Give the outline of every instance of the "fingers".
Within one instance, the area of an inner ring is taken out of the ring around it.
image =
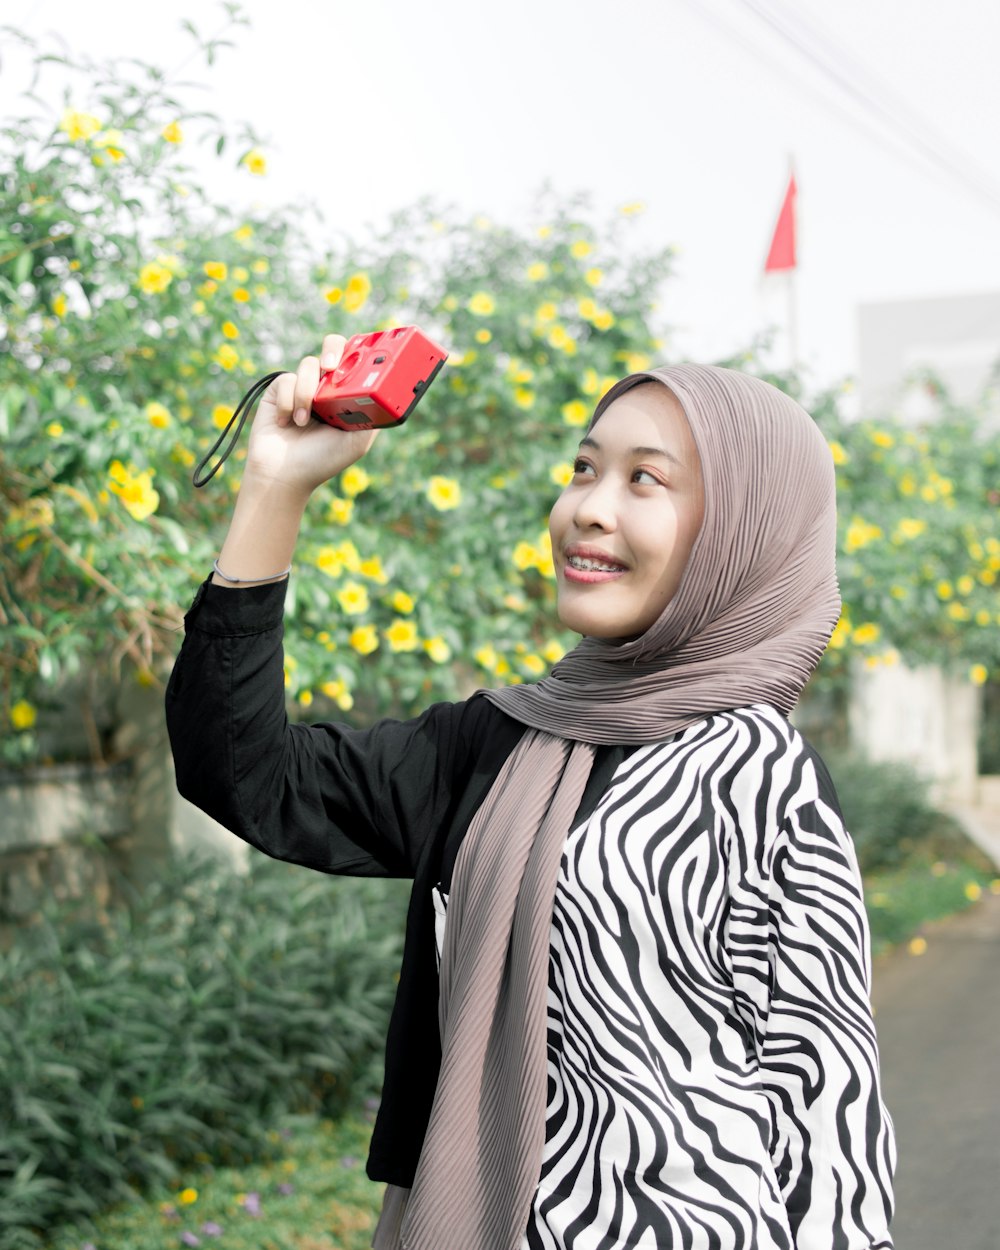
[[[346,341],[344,336],[337,334],[329,334],[324,337],[320,359],[321,367],[324,371],[334,369],[340,361]]]
[[[344,335],[330,334],[324,337],[320,357],[308,356],[301,361],[295,373],[284,373],[277,379],[275,393],[276,423],[283,428],[293,423],[299,426],[306,426],[310,421],[312,402],[317,389],[321,371],[333,370],[340,361],[346,341]]]

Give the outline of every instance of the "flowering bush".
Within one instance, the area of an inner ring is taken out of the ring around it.
[[[203,492],[192,490],[189,475],[253,378],[318,349],[325,332],[353,333],[416,322],[452,353],[445,370],[406,427],[382,436],[370,455],[316,495],[305,525],[288,596],[287,685],[294,706],[364,716],[459,695],[476,685],[536,679],[572,644],[553,618],[553,570],[544,521],[595,402],[615,378],[669,355],[657,331],[655,302],[670,268],[670,250],[643,250],[629,233],[637,204],[596,222],[584,203],[540,199],[534,224],[517,229],[420,205],[400,211],[363,241],[331,244],[318,216],[314,244],[304,234],[301,208],[245,215],[214,204],[199,188],[184,155],[192,143],[208,141],[252,177],[266,174],[266,153],[250,130],[229,136],[211,116],[190,111],[153,67],[90,68],[64,109],[10,119],[0,130],[4,173],[0,178],[0,514],[3,519],[0,718],[14,731],[0,736],[9,763],[38,755],[37,719],[54,687],[78,670],[102,680],[126,666],[144,682],[159,679],[177,646],[182,612],[218,549],[239,480],[240,449]],[[979,677],[998,661],[992,596],[998,533],[987,489],[997,450],[956,419],[929,444],[842,423],[829,403],[824,418],[841,460],[847,613],[834,642],[883,656],[889,642],[905,655],[943,648],[968,658]]]
[[[0,563],[4,588],[2,697],[8,759],[31,758],[36,715],[48,688],[79,668],[116,672],[126,660],[144,681],[154,680],[175,650],[182,612],[216,552],[239,480],[239,451],[202,493],[191,488],[190,470],[227,420],[249,381],[318,347],[324,332],[352,333],[416,321],[452,353],[446,370],[407,427],[382,438],[370,457],[315,497],[299,549],[289,602],[288,687],[300,707],[327,700],[349,711],[362,678],[370,702],[403,708],[483,682],[537,677],[567,645],[552,620],[552,565],[544,530],[547,505],[565,477],[578,430],[609,381],[663,351],[649,327],[655,293],[669,268],[669,253],[643,254],[621,243],[634,205],[609,224],[594,225],[582,204],[539,206],[538,225],[518,232],[478,218],[470,223],[423,206],[400,212],[382,235],[323,252],[308,245],[292,210],[247,218],[213,205],[193,186],[184,146],[199,130],[224,151],[228,140],[211,118],[188,116],[156,71],[103,74],[62,112],[10,120],[0,132],[5,157],[0,220],[0,289],[4,303],[0,352],[0,505],[7,537]],[[250,175],[264,173],[267,159],[247,136],[234,150]]]
[[[860,653],[869,667],[906,661],[942,665],[980,685],[1000,674],[1000,435],[984,415],[952,406],[938,383],[928,380],[939,409],[932,423],[917,428],[890,421],[845,421],[830,404],[818,414],[830,441],[837,467],[840,538],[838,565],[845,606],[824,664],[832,670],[850,653]]]

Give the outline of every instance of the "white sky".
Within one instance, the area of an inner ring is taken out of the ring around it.
[[[465,1],[331,0],[245,0],[251,25],[211,71],[192,59],[182,72],[206,86],[204,107],[261,131],[271,166],[266,180],[231,176],[222,162],[206,165],[205,182],[246,203],[320,197],[331,225],[355,231],[426,193],[499,219],[521,220],[545,180],[567,195],[587,190],[601,209],[640,199],[648,206],[640,227],[646,239],[681,249],[662,315],[674,331],[669,354],[707,360],[745,346],[754,333],[785,318],[781,285],[760,283],[761,267],[794,154],[799,185],[799,353],[815,383],[832,381],[857,370],[856,311],[859,302],[1000,290],[1000,5],[994,0],[785,0],[793,14],[833,42],[844,74],[863,68],[869,86],[898,118],[908,109],[920,116],[916,132],[993,188],[993,205],[895,140],[877,141],[890,133],[755,15],[748,0],[508,0],[488,6]],[[173,68],[183,65],[192,45],[178,23],[187,16],[206,32],[222,24],[221,10],[180,0],[141,5],[113,0],[35,0],[13,23],[29,33],[57,32],[82,55],[132,55]],[[16,107],[17,59],[7,55],[0,69],[0,114]]]

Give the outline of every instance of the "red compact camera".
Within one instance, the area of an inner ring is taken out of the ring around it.
[[[322,372],[312,407],[312,414],[329,424],[345,430],[381,428],[402,424],[409,416],[447,359],[447,353],[413,325],[354,336],[347,341],[342,359],[335,369]]]

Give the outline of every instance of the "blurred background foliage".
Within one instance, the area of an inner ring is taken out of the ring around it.
[[[345,238],[301,206],[249,213],[215,203],[198,184],[186,154],[205,143],[252,178],[266,176],[268,157],[247,127],[230,134],[214,116],[192,108],[154,65],[69,66],[65,58],[36,47],[37,85],[0,129],[0,511],[6,536],[0,560],[3,750],[8,765],[39,758],[38,723],[62,682],[83,670],[91,680],[160,680],[178,643],[182,611],[212,563],[239,480],[239,450],[204,491],[193,490],[190,474],[252,380],[317,348],[325,332],[353,333],[416,322],[452,353],[446,369],[407,426],[380,439],[371,456],[316,495],[303,533],[289,592],[286,682],[296,709],[368,717],[462,695],[476,685],[536,679],[575,641],[557,627],[545,521],[594,403],[616,377],[669,359],[669,251],[643,248],[630,228],[641,206],[625,204],[612,220],[595,220],[585,203],[540,195],[532,224],[510,226],[419,202],[361,240]],[[839,391],[807,396],[800,378],[769,372],[765,353],[753,347],[732,364],[768,377],[800,397],[822,423],[839,468],[844,613],[823,671],[831,678],[855,652],[872,664],[927,660],[956,665],[981,684],[1000,663],[998,437],[942,397],[940,419],[927,430],[846,418]],[[53,60],[77,74],[58,108],[41,88]],[[202,45],[210,62],[220,41]]]

